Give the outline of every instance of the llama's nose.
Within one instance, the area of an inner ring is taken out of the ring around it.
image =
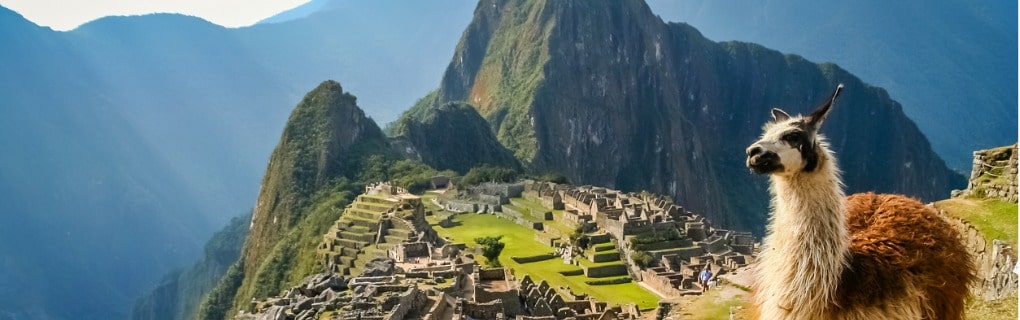
[[[753,145],[747,149],[746,153],[749,158],[757,155],[761,153],[762,152],[762,148],[761,147],[756,145]]]
[[[760,174],[773,172],[778,169],[779,157],[775,152],[765,150],[765,149],[757,145],[753,145],[746,150],[747,155],[748,155],[746,164],[748,168],[752,169],[753,172]]]

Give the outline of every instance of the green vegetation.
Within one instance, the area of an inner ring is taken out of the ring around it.
[[[204,298],[198,309],[196,319],[203,320],[222,319],[226,319],[229,312],[233,304],[233,299],[244,278],[243,263],[239,259],[238,262],[231,266],[225,275],[220,279],[215,287]]]
[[[641,268],[649,267],[654,262],[653,256],[646,252],[651,251],[656,249],[660,246],[665,246],[671,248],[677,247],[676,242],[683,239],[683,234],[677,229],[670,229],[668,233],[648,235],[640,235],[629,238],[628,242],[630,248],[634,250],[631,258],[634,264]]]
[[[1018,223],[1018,204],[995,199],[955,198],[936,202],[935,206],[950,215],[968,221],[984,235],[989,246],[994,238],[1005,241],[1016,247],[1018,239],[1017,227]]]
[[[486,52],[478,70],[465,70],[469,73],[476,74],[473,87],[468,89],[472,97],[456,97],[476,104],[480,114],[496,129],[496,135],[500,142],[513,152],[516,157],[526,162],[531,162],[537,151],[537,142],[531,122],[531,110],[536,91],[544,78],[543,68],[549,58],[548,38],[555,24],[546,9],[546,1],[528,1],[514,0],[502,7],[499,13],[501,17],[490,38],[486,48],[469,48],[473,51]],[[457,48],[458,52],[469,51],[464,46],[469,44],[462,41]]]
[[[628,276],[619,277],[606,279],[585,281],[586,284],[594,286],[608,285],[617,284],[628,283],[633,280]]]
[[[471,106],[462,102],[438,103],[433,94],[421,100],[390,126],[391,133],[397,140],[409,143],[425,163],[437,169],[449,169],[463,174],[473,167],[485,164],[517,169],[521,167],[511,152],[500,144],[488,122]]]
[[[255,282],[247,287],[242,287],[238,293],[238,297],[243,297],[244,301],[250,301],[251,297],[258,299],[265,299],[299,283],[304,277],[319,272],[321,267],[317,260],[316,250],[322,235],[326,232],[333,222],[339,219],[343,207],[353,199],[354,194],[351,190],[361,186],[347,183],[338,183],[331,192],[318,193],[315,197],[315,205],[309,209],[310,213],[293,228],[283,235],[255,271]],[[234,307],[240,307],[246,305],[238,305]],[[245,303],[240,301],[234,301],[240,303]]]
[[[254,298],[261,299],[274,295],[296,284],[306,276],[320,271],[316,250],[321,237],[340,216],[343,208],[369,183],[379,181],[392,181],[409,190],[424,190],[437,171],[419,162],[403,159],[393,150],[379,128],[355,104],[356,98],[343,90],[337,82],[326,81],[305,96],[291,114],[280,142],[271,157],[259,196],[259,202],[239,265],[234,267],[206,300],[199,316],[204,319],[219,319],[230,316]]]
[[[639,307],[646,310],[654,308],[657,304],[659,298],[633,282],[593,286],[584,282],[593,280],[584,276],[579,267],[565,263],[560,259],[552,259],[522,264],[514,261],[509,257],[526,257],[545,252],[552,252],[553,248],[536,241],[534,236],[535,231],[495,216],[483,214],[461,214],[454,217],[457,226],[445,228],[438,225],[438,221],[450,214],[438,211],[436,215],[429,218],[439,235],[451,239],[455,242],[465,242],[476,238],[498,234],[503,235],[502,241],[507,244],[499,259],[502,265],[508,268],[518,277],[528,274],[535,282],[545,280],[555,288],[563,286],[576,293],[586,293],[600,300],[614,304],[637,303]],[[606,263],[594,264],[582,258],[577,262],[590,266],[612,265],[615,263]],[[426,193],[426,200],[435,195]],[[436,206],[429,210],[438,210]]]
[[[365,183],[377,181],[391,181],[397,185],[413,193],[419,193],[423,192],[430,187],[431,178],[440,175],[455,176],[454,172],[439,172],[432,168],[420,162],[408,159],[396,160],[387,157],[383,155],[376,154],[368,157],[368,159],[365,163],[365,169],[358,175],[358,181]]]
[[[477,185],[484,182],[512,182],[517,180],[518,172],[512,168],[498,167],[485,164],[487,165],[471,168],[464,176],[461,180],[462,184],[470,186]]]
[[[498,259],[505,246],[505,243],[500,241],[503,236],[493,236],[479,237],[474,239],[475,243],[481,246],[482,254],[487,260],[491,266],[501,266],[501,265]]]
[[[645,268],[652,265],[653,257],[646,252],[642,251],[636,251],[631,257],[635,265],[641,268]]]
[[[171,273],[162,280],[160,286],[139,299],[133,311],[135,317],[145,316],[156,318],[172,316],[178,319],[193,318],[204,296],[217,284],[217,279],[221,278],[237,262],[244,239],[248,232],[248,224],[250,217],[250,210],[247,214],[233,218],[227,226],[215,233],[205,246],[204,254],[201,260],[189,268]]]

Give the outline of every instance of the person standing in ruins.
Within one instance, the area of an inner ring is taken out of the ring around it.
[[[699,276],[699,282],[702,286],[702,291],[703,293],[707,291],[709,287],[709,282],[712,277],[712,272],[710,264],[706,264],[704,268],[701,272]]]

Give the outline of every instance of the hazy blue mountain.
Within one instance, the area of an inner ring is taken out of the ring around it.
[[[36,26],[10,10],[0,7],[0,95],[4,102],[0,112],[0,178],[0,215],[6,220],[0,227],[0,318],[95,319],[127,318],[137,296],[156,287],[164,274],[191,263],[200,255],[203,242],[241,209],[252,206],[268,156],[294,102],[308,89],[326,78],[345,79],[358,88],[369,115],[381,120],[392,119],[435,86],[471,10],[457,3],[392,5],[372,3],[324,8],[302,19],[230,30],[193,17],[164,14],[98,19],[66,33]]]
[[[169,14],[104,18],[64,33],[37,26],[0,6],[0,149],[0,218],[0,318],[101,319],[126,318],[135,298],[156,287],[165,273],[191,263],[202,253],[202,243],[239,211],[253,205],[268,157],[294,103],[324,79],[338,79],[348,91],[359,93],[357,103],[367,115],[382,124],[395,119],[417,99],[436,88],[476,5],[472,0],[424,2],[317,0],[251,27],[227,29],[196,18]],[[1015,59],[989,69],[961,63],[967,59],[995,61],[1016,51],[1015,32],[1002,48],[983,44],[986,39],[950,27],[958,20],[944,15],[925,20],[930,34],[915,36],[938,44],[895,49],[885,60],[867,54],[915,38],[907,36],[884,42],[853,46],[863,52],[845,51],[852,39],[883,36],[858,25],[861,35],[845,36],[834,44],[805,36],[803,43],[825,44],[851,58],[863,56],[875,67],[903,58],[919,60],[965,47],[973,56],[953,65],[925,65],[883,75],[900,82],[938,85],[937,90],[913,94],[884,83],[850,61],[814,56],[807,51],[753,39],[783,51],[803,54],[814,61],[834,60],[869,83],[885,86],[930,137],[937,151],[955,147],[970,153],[970,140],[953,142],[954,136],[935,136],[917,115],[911,99],[933,97],[958,107],[931,109],[933,117],[967,106],[974,112],[953,112],[957,120],[942,129],[946,132],[961,130],[978,138],[1016,131],[1015,94],[1003,95],[1016,78],[1004,79],[1002,90],[962,71],[980,70],[984,75],[1017,68]],[[961,16],[986,17],[985,21],[1016,10],[999,10],[988,3],[985,11],[958,10]],[[830,29],[834,20],[778,35]],[[885,33],[907,24],[913,20],[889,18]],[[783,21],[819,21],[820,11],[796,9],[811,17]],[[694,24],[715,40],[725,40],[709,28]],[[901,4],[919,13],[937,10]],[[952,92],[984,90],[958,98]],[[997,124],[996,119],[1012,123],[1012,130]],[[993,25],[993,29],[1015,25],[1014,21]],[[988,128],[969,128],[973,123],[985,123]],[[1009,106],[992,108],[1001,99]],[[939,70],[959,71],[944,76]],[[759,33],[747,26],[744,33]]]
[[[314,87],[325,79],[335,79],[344,83],[344,87],[359,94],[359,103],[368,115],[381,124],[393,121],[419,98],[434,90],[454,50],[460,34],[469,22],[475,2],[466,0],[434,2],[376,1],[352,1],[330,0],[319,10],[304,18],[278,23],[259,24],[236,30],[237,37],[263,61],[270,61],[266,65],[281,80],[292,87],[290,101],[298,101],[305,92],[305,88]]]
[[[938,1],[810,1],[806,0],[778,1],[695,0],[691,1],[649,0],[649,6],[666,21],[688,22],[714,41],[737,40],[754,42],[782,51],[801,55],[811,60],[835,62],[869,83],[886,88],[929,139],[933,148],[953,169],[970,172],[972,150],[1015,143],[1017,139],[1017,1],[972,1],[960,0]]]
[[[319,11],[324,9],[329,4],[334,3],[333,0],[313,0],[299,6],[264,19],[260,20],[255,24],[267,24],[284,22],[304,18]]]
[[[190,319],[195,317],[196,311],[203,298],[234,263],[238,258],[250,225],[250,213],[233,218],[225,228],[215,233],[205,246],[202,258],[191,267],[173,272],[164,277],[158,287],[139,299],[132,312],[132,319]]]

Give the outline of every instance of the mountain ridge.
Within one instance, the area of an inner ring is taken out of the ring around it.
[[[1013,54],[1017,49],[1015,2],[978,3],[966,1],[946,1],[934,3],[883,2],[879,1],[834,2],[790,1],[786,2],[690,1],[685,2],[649,0],[649,4],[664,20],[689,23],[701,29],[707,37],[717,41],[737,40],[757,43],[785,52],[797,53],[811,60],[836,62],[868,83],[885,88],[903,105],[904,111],[930,140],[933,148],[953,169],[965,173],[970,169],[970,155],[973,150],[1014,142],[1016,129],[1016,78],[1012,72],[1017,62]],[[916,18],[903,20],[903,12],[909,12]]]
[[[570,181],[635,191],[645,189],[670,195],[721,224],[749,229],[762,224],[767,201],[764,183],[744,174],[742,150],[758,133],[756,128],[765,121],[768,109],[778,106],[791,107],[796,112],[813,106],[838,83],[846,83],[848,93],[834,112],[828,132],[847,171],[848,191],[874,190],[905,193],[925,199],[936,199],[963,182],[963,177],[948,170],[928,146],[927,141],[884,90],[872,87],[832,64],[817,65],[795,55],[784,55],[754,44],[711,42],[689,25],[661,22],[642,1],[604,2],[482,1],[476,9],[475,19],[466,30],[440,87],[441,103],[463,101],[477,108],[496,130],[498,139],[532,170],[564,173]],[[881,131],[893,144],[878,144],[845,140],[850,135],[873,140],[881,137],[860,132],[865,127]],[[861,154],[893,156],[883,161],[906,163],[907,168],[888,168]],[[875,121],[852,121],[857,127],[846,125],[847,119],[864,112],[883,115]]]

